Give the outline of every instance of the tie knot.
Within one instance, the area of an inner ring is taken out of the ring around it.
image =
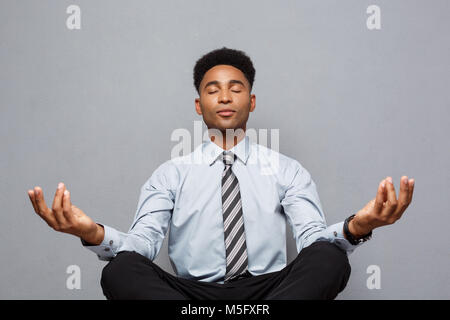
[[[235,158],[236,157],[234,153],[230,151],[223,151],[222,155],[222,159],[225,165],[233,165]]]

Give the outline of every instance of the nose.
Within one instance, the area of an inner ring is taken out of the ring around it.
[[[228,103],[232,102],[231,94],[226,90],[222,90],[219,95],[218,97],[219,103]]]

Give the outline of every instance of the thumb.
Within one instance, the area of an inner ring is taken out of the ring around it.
[[[72,204],[71,203],[71,208],[74,215],[76,216],[80,216],[80,209],[76,206]]]

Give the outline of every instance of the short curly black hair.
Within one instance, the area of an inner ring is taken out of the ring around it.
[[[252,62],[245,52],[238,50],[222,47],[222,48],[214,50],[202,56],[196,63],[194,69],[193,75],[194,81],[194,85],[198,93],[200,94],[199,87],[205,73],[214,66],[222,64],[226,65],[230,65],[242,71],[244,75],[250,84],[250,92],[253,85],[255,74],[255,70]]]

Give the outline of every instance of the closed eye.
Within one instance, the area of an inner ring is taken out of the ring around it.
[[[240,90],[230,90],[235,93],[239,93],[242,91]],[[213,94],[219,91],[216,91],[218,90],[214,91],[208,92],[208,94]]]

